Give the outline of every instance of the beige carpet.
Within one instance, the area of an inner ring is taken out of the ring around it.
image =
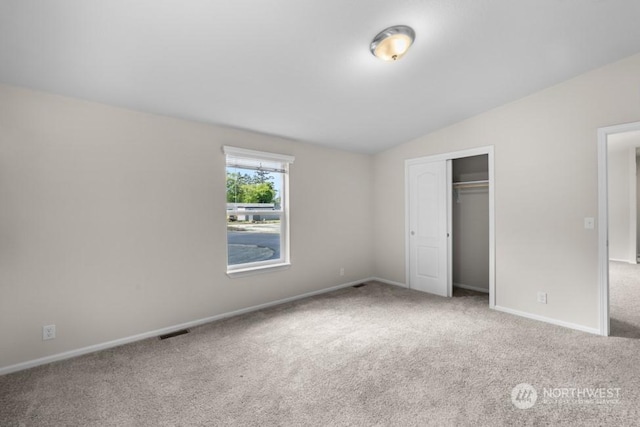
[[[486,295],[472,294],[446,299],[377,283],[338,291],[195,328],[191,333],[162,341],[153,339],[0,377],[0,426],[27,425],[68,426],[271,425],[421,425],[637,425],[640,415],[640,339],[628,338],[639,330],[637,306],[624,308],[625,301],[639,301],[640,270],[627,274],[626,266],[614,266],[611,272],[625,277],[625,297],[612,292],[613,317],[625,325],[624,336],[605,338],[489,310]],[[556,404],[543,399],[544,389],[597,388],[619,388],[618,403],[601,403],[564,400]],[[538,392],[538,401],[529,409],[519,409],[512,404],[511,391],[518,383],[530,383]]]
[[[618,262],[610,262],[610,333],[614,336],[640,339],[640,265],[635,265]],[[638,354],[639,361],[640,363],[640,354]]]

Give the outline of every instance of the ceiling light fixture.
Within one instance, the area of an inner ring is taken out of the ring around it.
[[[407,26],[400,25],[390,27],[377,34],[370,45],[370,49],[373,55],[385,61],[395,61],[401,58],[407,51],[415,39],[415,33],[413,29]]]

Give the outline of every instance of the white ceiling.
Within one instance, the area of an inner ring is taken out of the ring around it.
[[[586,71],[640,51],[640,0],[627,0],[171,0],[0,0],[0,83],[23,86],[134,109],[256,131],[361,152],[377,152],[549,86]],[[372,56],[367,47],[380,30],[395,24],[409,25],[417,32],[414,46],[400,62],[385,63]]]

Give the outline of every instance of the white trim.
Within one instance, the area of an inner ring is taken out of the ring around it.
[[[446,160],[446,185],[447,221],[447,280],[447,297],[453,297],[453,218],[453,163],[451,159]]]
[[[635,122],[605,127],[601,127],[597,131],[598,177],[598,283],[599,290],[598,295],[598,305],[599,333],[604,336],[608,336],[610,332],[609,297],[609,253],[608,230],[608,179],[607,174],[608,168],[607,159],[608,155],[607,150],[607,140],[609,135],[640,130],[640,122]]]
[[[377,277],[372,277],[367,281],[377,281],[382,283],[399,287],[406,288],[408,289],[408,286],[406,284],[399,282],[389,280]]]
[[[405,223],[405,272],[405,280],[407,289],[411,289],[410,256],[410,207],[410,189],[409,181],[410,183],[409,166],[414,163],[409,160],[405,160],[405,176],[404,181],[405,193],[404,197]]]
[[[289,165],[296,159],[292,156],[246,149],[228,146],[222,146],[222,150],[227,159],[232,156],[266,160],[275,160],[282,163],[282,184],[280,197],[282,209],[270,211],[269,210],[241,211],[232,209],[227,211],[226,215],[244,216],[259,215],[265,215],[279,216],[280,222],[280,259],[255,262],[248,262],[240,264],[227,265],[227,274],[230,278],[251,275],[269,271],[280,270],[284,268],[288,268],[290,264],[290,227],[289,216],[290,212],[289,203]],[[227,257],[228,255],[228,244],[227,246]]]
[[[599,333],[604,336],[608,336],[610,332],[609,305],[609,283],[608,228],[608,194],[607,159],[608,155],[607,150],[607,132],[603,129],[598,129],[598,145],[597,149],[598,153],[598,282],[599,286],[598,295],[598,307]]]
[[[628,162],[629,172],[628,176],[629,190],[629,234],[631,237],[628,242],[629,246],[628,253],[630,257],[631,263],[637,263],[637,246],[637,179],[636,146],[628,148]]]
[[[496,304],[495,275],[495,211],[494,146],[485,146],[464,150],[410,159],[405,159],[405,279],[410,289],[409,240],[410,228],[409,219],[409,166],[413,165],[438,161],[443,161],[486,154],[488,157],[488,177],[489,199],[489,274],[489,305],[492,309]]]
[[[162,335],[177,331],[183,329],[190,328],[217,321],[222,319],[252,312],[290,302],[338,290],[372,280],[383,280],[379,279],[368,278],[368,279],[354,281],[335,286],[290,297],[208,317],[143,333],[77,349],[19,363],[0,368],[0,375],[3,375],[27,369],[42,365],[83,355]]]
[[[293,163],[295,159],[295,156],[285,155],[276,153],[253,150],[224,145],[226,146],[222,146],[222,150],[225,155],[237,157],[242,157],[256,159],[271,160],[280,161],[284,163]]]
[[[621,259],[609,258],[609,261],[612,262],[619,262],[631,264],[637,264],[637,262],[631,260]]]
[[[598,335],[600,330],[597,328],[591,328],[581,325],[563,321],[543,316],[533,314],[495,305],[491,309],[513,315],[543,322],[580,331]],[[397,286],[409,289],[408,286],[402,283],[392,281],[377,277],[371,277],[365,281],[376,281],[391,285]],[[455,283],[455,286],[486,293],[486,289],[476,288],[471,286]]]
[[[405,164],[408,165],[419,164],[438,161],[450,160],[458,158],[469,157],[486,154],[493,154],[493,150],[494,146],[485,146],[471,149],[463,150],[452,152],[438,154],[409,159],[405,160]]]
[[[251,215],[262,215],[275,216],[279,216],[284,214],[283,210],[253,209],[247,209],[243,210],[237,209],[227,209],[227,215],[238,215],[236,216],[244,215],[250,216]]]
[[[490,262],[489,277],[489,305],[491,309],[496,306],[496,291],[495,287],[496,283],[495,265],[496,263],[495,246],[495,172],[494,168],[495,162],[494,151],[494,147],[490,146],[488,149],[488,164],[489,198],[489,211],[490,233],[489,243],[490,247],[489,252]]]
[[[291,264],[287,262],[282,262],[278,260],[274,260],[279,262],[278,263],[265,265],[255,266],[256,263],[252,263],[253,267],[241,268],[234,270],[231,269],[226,272],[227,276],[231,278],[245,277],[265,273],[278,271],[285,270],[290,268]],[[241,265],[247,265],[245,264],[238,264]]]
[[[547,323],[580,331],[598,335],[600,334],[599,328],[592,328],[581,325],[563,321],[551,318],[517,310],[496,305],[493,308],[494,310],[522,317]]]
[[[453,287],[479,292],[485,293],[489,294],[489,290],[485,288],[478,287],[454,282]]]

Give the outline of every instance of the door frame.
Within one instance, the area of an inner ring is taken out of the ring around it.
[[[438,161],[450,161],[461,158],[487,154],[488,158],[489,202],[489,304],[492,309],[496,304],[495,279],[495,194],[494,187],[495,183],[494,174],[494,146],[485,146],[476,148],[409,159],[405,160],[405,278],[407,287],[411,288],[410,277],[410,234],[409,211],[410,194],[409,193],[409,166],[413,165]],[[452,283],[452,248],[451,238],[447,240],[448,247],[447,251],[448,255],[449,276],[448,280]],[[448,191],[448,231],[451,235],[452,202],[451,191]],[[449,188],[452,183],[448,183]]]
[[[600,335],[609,336],[610,330],[609,269],[609,248],[608,241],[609,235],[608,224],[609,224],[608,215],[608,136],[615,134],[633,131],[640,131],[640,122],[628,123],[598,128],[597,132],[598,174],[598,288],[599,286],[598,299],[599,329]]]

